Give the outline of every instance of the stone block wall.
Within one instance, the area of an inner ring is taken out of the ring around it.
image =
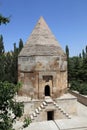
[[[45,96],[45,86],[48,85],[49,85],[50,89],[50,96],[54,98],[61,96],[65,91],[67,87],[67,63],[66,58],[59,56],[32,56],[28,57],[19,57],[18,62],[18,80],[22,82],[22,88],[19,92],[20,95],[26,95],[31,97],[32,98],[39,99],[43,99]]]

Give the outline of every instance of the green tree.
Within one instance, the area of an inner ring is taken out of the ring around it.
[[[87,58],[86,56],[83,60],[82,69],[82,77],[83,81],[87,83]]]
[[[3,130],[13,130],[13,123],[17,117],[21,117],[23,113],[23,103],[16,102],[14,99],[15,94],[16,94],[20,87],[20,85],[18,84],[15,86],[14,84],[6,82],[0,82],[0,129]]]
[[[86,59],[87,57],[87,44],[85,48],[86,54]]]
[[[79,54],[79,58],[82,58],[81,53]]]
[[[1,55],[5,52],[3,40],[3,36],[1,34],[0,37],[0,55]]]
[[[77,56],[73,56],[75,57],[69,58],[69,74],[70,82],[77,80],[75,81],[80,80],[81,80],[81,76],[82,66],[82,59]]]
[[[70,76],[69,71],[69,49],[67,44],[65,50],[66,51],[67,59],[67,69],[68,79],[68,83],[69,81],[69,74]]]
[[[16,43],[14,43],[14,51],[12,53],[12,65],[11,74],[13,78],[13,81],[12,82],[16,84],[18,80],[18,55],[23,47],[23,42],[21,38],[19,41],[19,47],[16,47]]]
[[[19,52],[17,46],[16,48],[16,43],[14,43],[14,51],[12,53],[12,67],[11,72],[13,73],[11,73],[13,77],[13,83],[16,84],[18,80],[18,54]]]
[[[5,51],[4,46],[3,37],[1,34],[0,39],[0,81],[8,81],[8,82],[16,84],[18,80],[18,55],[20,52],[23,46],[23,42],[21,38],[19,42],[19,47],[16,47],[16,43],[14,43],[14,50],[9,52],[5,52],[4,49]]]
[[[3,81],[4,79],[5,74],[5,70],[4,65],[5,65],[5,61],[4,48],[3,37],[4,36],[0,35],[0,81]]]
[[[69,75],[70,73],[69,77],[71,85],[71,89],[73,89],[79,91],[79,93],[84,94],[86,94],[87,96],[87,47],[86,45],[85,50],[83,48],[82,53],[81,52],[79,56],[80,57],[76,56],[69,58]]]
[[[86,44],[85,51],[86,49],[86,55],[87,53],[87,46]]]
[[[7,82],[13,83],[14,79],[13,81],[12,68],[12,64],[13,60],[12,57],[12,53],[11,52],[7,52],[5,55],[5,65],[4,63],[5,72],[4,81],[9,81]]]
[[[21,38],[19,41],[19,53],[23,47],[23,42]]]
[[[5,55],[0,55],[0,81],[4,81],[5,75]]]
[[[83,48],[82,52],[83,60],[85,57],[85,52]]]
[[[15,85],[12,83],[10,83],[6,81],[4,82],[0,82],[0,130],[14,130],[13,128],[13,124],[17,117],[21,117],[23,113],[23,109],[24,107],[23,103],[20,102],[16,102],[16,99],[15,101],[14,97],[18,91],[20,87],[20,84]],[[6,79],[1,79],[1,77],[5,77],[4,76],[3,74],[7,71],[8,72],[7,68],[5,67],[8,66],[8,68],[10,64],[9,63],[10,59],[11,61],[11,57],[12,53],[9,53],[5,54],[4,51],[3,38],[1,35],[0,38],[0,80],[3,81]],[[9,22],[9,19],[4,17],[1,14],[0,17],[0,24],[3,24],[1,23],[5,24]],[[29,118],[25,118],[24,123],[24,125],[23,124],[22,128],[25,127],[24,128],[28,126],[31,121]],[[17,49],[14,50],[17,51]],[[5,58],[6,55],[6,60]]]
[[[67,59],[69,59],[69,48],[67,44],[65,50],[66,51]]]
[[[0,14],[0,25],[3,24],[9,23],[10,21],[9,17],[5,17]]]

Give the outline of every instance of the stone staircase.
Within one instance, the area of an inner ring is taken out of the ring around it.
[[[39,114],[45,109],[46,109],[46,107],[50,104],[54,105],[60,112],[62,114],[63,114],[64,117],[68,119],[71,119],[71,116],[67,113],[66,113],[64,109],[59,106],[55,101],[53,101],[51,97],[46,97],[44,101],[42,102],[40,106],[35,109],[35,110],[30,116],[31,121],[32,121],[37,117],[38,117]]]
[[[71,116],[66,112],[65,111],[62,107],[61,107],[55,102],[52,103],[58,108],[58,109],[66,118],[71,119]]]
[[[40,114],[41,113],[44,108],[45,110],[45,108],[47,105],[48,104],[44,101],[43,101],[40,106],[36,108],[34,112],[30,115],[30,119],[33,120],[35,120],[33,119],[39,115],[37,114]]]

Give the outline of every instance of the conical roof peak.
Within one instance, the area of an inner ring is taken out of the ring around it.
[[[38,21],[36,25],[40,25],[38,26],[41,27],[43,28],[43,27],[49,30],[49,28],[43,17],[41,16]]]
[[[43,17],[44,16],[41,16],[38,21],[37,23],[42,24],[46,23]]]
[[[58,42],[53,34],[47,24],[42,16],[41,16],[36,25],[29,38],[26,43],[26,44],[31,45],[29,44],[35,45],[39,44],[40,45],[50,45],[48,44],[53,45],[55,45],[60,46]]]
[[[51,54],[53,55],[57,55],[57,53],[60,54],[58,53],[64,54],[64,53],[58,42],[48,26],[43,17],[41,16],[38,21],[35,27],[26,43],[24,47],[20,53],[19,57],[20,56],[24,56],[35,55],[51,55]],[[51,49],[51,53],[50,54],[50,49]],[[52,49],[53,47],[53,51]]]

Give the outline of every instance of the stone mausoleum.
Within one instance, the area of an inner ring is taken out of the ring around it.
[[[60,46],[58,42],[47,25],[43,18],[41,17],[39,20],[30,36],[21,52],[20,53],[18,59],[19,77],[18,77],[21,82],[23,83],[23,87],[21,91],[20,92],[21,95],[26,95],[36,99],[42,99],[46,96],[51,96],[52,98],[56,98],[60,96],[60,95],[64,93],[67,87],[67,65],[66,56],[64,52]]]
[[[20,53],[18,57],[18,80],[22,82],[22,87],[20,91],[19,90],[19,95],[22,96],[30,97],[31,99],[31,101],[27,102],[27,105],[25,102],[25,113],[30,115],[28,116],[30,116],[32,120],[37,121],[50,120],[64,118],[70,118],[68,114],[67,113],[75,113],[76,111],[75,105],[75,100],[73,100],[75,98],[72,98],[73,105],[75,107],[72,107],[71,98],[69,99],[67,99],[63,96],[67,89],[67,59],[66,55],[62,49],[60,45],[51,31],[42,16],[40,18],[30,36]],[[63,109],[61,107],[62,105]],[[68,111],[66,112],[64,110]],[[39,116],[38,117],[38,118],[35,117]],[[60,107],[59,105],[60,103]],[[67,106],[68,104],[68,108]]]

